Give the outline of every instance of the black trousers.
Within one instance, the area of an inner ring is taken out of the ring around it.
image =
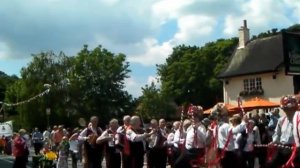
[[[254,149],[255,151],[255,155],[258,156],[260,168],[264,168],[266,167],[267,157],[267,148],[256,148]]]
[[[173,168],[175,164],[176,161],[180,155],[181,152],[179,148],[173,147],[169,147],[168,151],[169,150],[168,152],[167,150],[168,156],[168,161],[171,167]]]
[[[240,163],[238,159],[236,158],[238,158],[235,151],[226,151],[223,158],[220,161],[222,168],[235,168],[239,167],[239,163]],[[218,151],[220,152],[223,150],[221,149]]]
[[[26,165],[28,160],[28,156],[17,156],[15,159],[13,166],[13,168],[26,168]]]
[[[121,166],[121,154],[119,153],[113,152],[109,151],[111,152],[106,152],[105,156],[106,162],[106,168],[120,168]]]
[[[254,151],[248,152],[243,151],[242,154],[242,161],[241,163],[243,164],[239,167],[250,168],[254,168],[255,159],[255,155]]]
[[[147,152],[147,160],[148,168],[166,168],[167,158],[167,148],[163,147],[165,148],[150,148]]]
[[[41,149],[43,148],[43,144],[41,143],[33,143],[35,154],[38,155],[39,154]]]
[[[176,161],[174,165],[175,168],[192,168],[192,162],[193,160],[197,160],[202,157],[204,157],[205,151],[205,149],[191,149],[189,150],[185,149],[181,154]]]
[[[87,151],[87,158],[88,168],[102,168],[102,164],[101,166],[102,162],[103,156],[102,157],[103,154],[101,150],[99,152],[97,149],[94,149]]]
[[[131,162],[130,158],[131,160],[130,155],[126,155],[123,151],[122,153],[122,167],[125,168],[131,168],[131,163],[129,162]]]
[[[268,162],[266,167],[269,168],[281,168],[289,159],[292,153],[292,151],[291,149],[281,148],[277,148],[277,149],[274,153],[273,157]],[[298,147],[297,150],[296,156],[293,162],[296,168],[300,167],[300,151]]]

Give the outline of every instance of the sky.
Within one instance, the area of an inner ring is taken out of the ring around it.
[[[142,94],[141,88],[157,79],[156,65],[165,63],[166,58],[171,54],[173,48],[180,44],[202,46],[206,43],[222,38],[238,37],[238,30],[243,24],[243,20],[247,20],[251,36],[274,28],[283,29],[300,22],[300,0],[294,0],[25,0],[2,0],[0,4],[0,70],[9,75],[20,75],[21,68],[27,66],[32,60],[31,54],[37,54],[43,51],[51,50],[58,54],[61,50],[70,57],[76,55],[86,43],[92,49],[99,45],[116,54],[123,53],[127,56],[127,60],[130,64],[131,73],[129,78],[125,80],[126,90],[136,98]]]

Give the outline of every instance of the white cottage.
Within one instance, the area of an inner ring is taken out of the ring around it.
[[[237,105],[237,99],[239,96],[246,100],[255,97],[259,97],[274,102],[279,102],[281,97],[288,94],[294,94],[300,92],[300,76],[297,75],[293,76],[286,75],[285,71],[282,40],[282,34],[277,34],[269,37],[256,39],[251,41],[249,39],[250,33],[245,20],[243,25],[239,30],[239,43],[237,49],[233,54],[227,67],[223,72],[219,74],[218,78],[222,79],[223,85],[224,102],[230,104]]]

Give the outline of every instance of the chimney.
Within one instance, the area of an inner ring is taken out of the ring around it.
[[[238,49],[240,49],[245,48],[245,47],[247,43],[250,39],[248,38],[250,38],[249,29],[247,27],[247,20],[245,20],[243,21],[244,25],[239,29],[239,44]]]

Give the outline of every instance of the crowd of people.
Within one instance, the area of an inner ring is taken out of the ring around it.
[[[167,122],[165,119],[152,119],[146,128],[139,116],[123,116],[122,126],[117,119],[111,119],[104,131],[98,125],[100,119],[96,116],[92,116],[89,123],[86,128],[80,129],[76,128],[72,130],[65,129],[62,125],[46,130],[42,133],[36,127],[31,136],[31,140],[36,156],[46,147],[58,153],[58,158],[56,166],[60,168],[68,167],[68,157],[72,157],[72,167],[77,168],[78,161],[82,162],[84,168],[101,168],[103,159],[105,159],[106,168],[143,168],[145,161],[148,168],[164,168],[168,165],[173,168],[205,167],[240,168],[254,168],[255,159],[259,160],[259,166],[262,168],[270,168],[298,166],[300,160],[298,148],[300,147],[299,140],[300,117],[299,104],[299,99],[294,96],[284,96],[281,100],[281,109],[275,109],[268,113],[261,112],[256,114],[236,114],[230,117],[224,104],[218,103],[212,110],[210,116],[203,118],[203,110],[201,106],[192,106],[188,107],[186,117],[182,117],[180,121]],[[22,167],[21,165],[26,165],[26,155],[28,158],[28,140],[24,136],[26,131],[22,128],[14,139],[14,147],[13,154],[16,156],[15,167]],[[284,115],[279,115],[280,111],[284,112]]]

